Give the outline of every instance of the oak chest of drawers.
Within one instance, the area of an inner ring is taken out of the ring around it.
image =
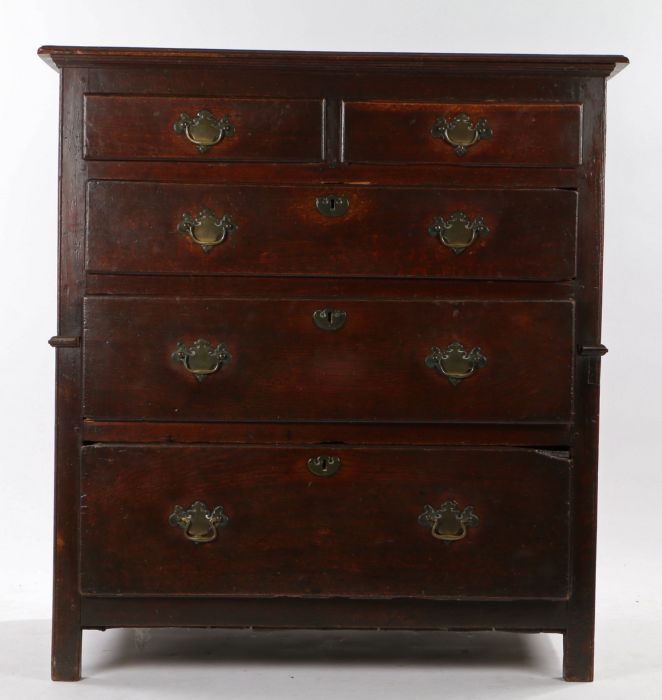
[[[592,679],[599,379],[602,212],[605,80],[627,62],[623,57],[393,55],[45,48],[39,52],[61,70],[60,290],[57,353],[56,501],[53,678],[79,679],[81,630],[125,626],[179,626],[424,629],[497,629],[564,633],[564,678]]]

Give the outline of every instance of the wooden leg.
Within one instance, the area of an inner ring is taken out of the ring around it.
[[[82,631],[79,626],[74,626],[66,624],[58,624],[54,619],[52,634],[51,673],[52,681],[79,681],[81,677],[81,659]]]
[[[593,681],[594,673],[594,630],[592,626],[575,626],[567,629],[564,634],[563,655],[563,677],[565,681],[588,682]]]

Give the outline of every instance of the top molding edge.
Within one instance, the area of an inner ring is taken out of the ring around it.
[[[530,74],[563,74],[576,76],[593,75],[612,77],[630,63],[626,57],[618,55],[486,54],[374,53],[346,52],[183,49],[48,46],[38,48],[38,55],[56,70],[66,66],[92,67],[130,63],[161,65],[219,64],[264,67],[328,70],[355,70],[361,68],[368,70],[421,70],[447,72],[504,72]]]

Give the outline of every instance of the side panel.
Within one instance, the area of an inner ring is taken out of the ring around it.
[[[79,465],[81,402],[81,349],[61,347],[56,350],[55,490],[54,575],[52,641],[52,676],[54,680],[78,680],[80,675],[81,634],[80,619],[80,598],[78,590],[78,561]],[[58,323],[58,335],[79,338],[82,334],[82,301],[84,278],[85,187],[86,171],[82,156],[82,96],[87,80],[87,69],[64,68],[61,79],[60,188]]]

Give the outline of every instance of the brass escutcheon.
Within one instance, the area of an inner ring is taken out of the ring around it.
[[[197,544],[211,542],[217,538],[217,528],[225,526],[229,520],[222,506],[217,506],[210,512],[205,503],[196,500],[189,509],[185,509],[178,505],[174,507],[174,511],[169,518],[170,525],[179,527],[184,530],[185,538]]]
[[[337,473],[341,464],[341,458],[337,456],[320,455],[309,459],[307,464],[310,471],[317,476],[328,477]]]
[[[223,116],[216,120],[208,110],[200,110],[194,118],[183,112],[173,126],[175,133],[184,134],[189,141],[195,144],[200,153],[205,153],[214,145],[218,143],[224,138],[235,134],[235,128],[231,123],[228,116]]]
[[[336,217],[344,215],[349,210],[349,198],[339,195],[331,194],[328,195],[317,197],[316,202],[316,209],[322,214],[329,217]]]
[[[341,329],[346,323],[348,316],[347,312],[338,309],[327,308],[313,311],[313,320],[316,326],[322,330],[333,331]]]
[[[459,156],[463,156],[469,148],[480,140],[491,138],[493,133],[485,118],[478,119],[475,124],[466,113],[462,112],[450,117],[438,117],[431,130],[432,136],[443,140],[454,148],[455,153]]]
[[[456,501],[447,499],[437,510],[429,505],[425,506],[423,512],[418,516],[418,521],[421,526],[430,528],[432,536],[438,539],[449,542],[460,540],[466,536],[468,528],[476,527],[479,522],[479,518],[474,512],[473,506],[467,506],[461,512]]]

